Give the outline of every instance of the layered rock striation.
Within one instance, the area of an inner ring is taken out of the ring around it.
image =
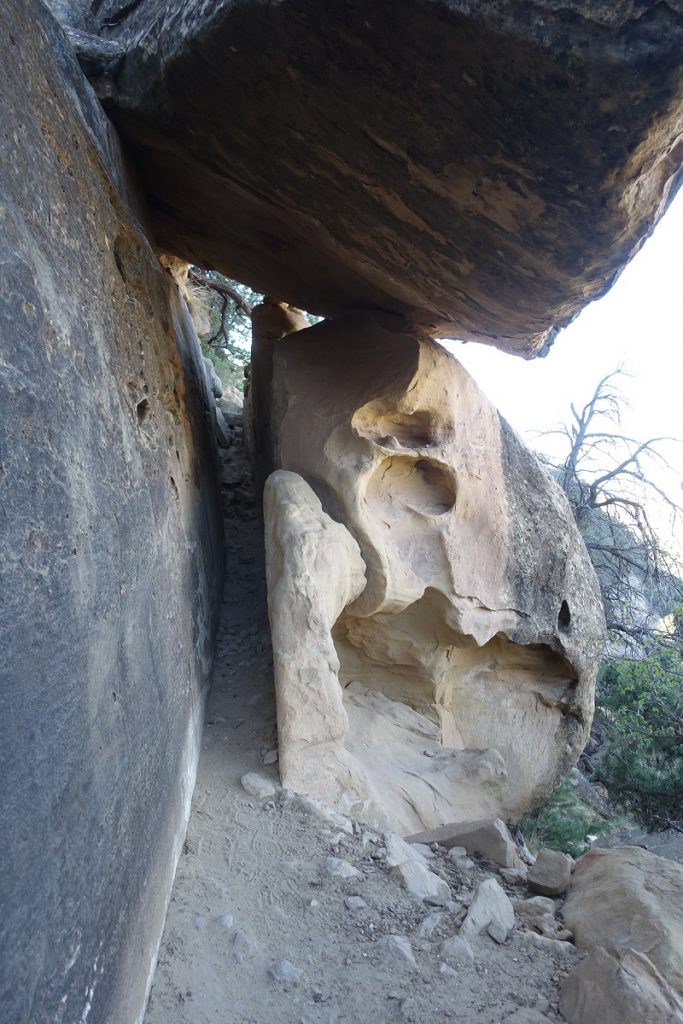
[[[156,235],[168,251],[247,282],[257,289],[329,317],[359,306],[400,312],[436,333],[483,341],[522,355],[535,355],[586,303],[602,294],[648,234],[679,181],[681,163],[683,15],[679,2],[512,0],[360,0],[323,6],[308,0],[188,3],[183,0],[105,0],[95,6],[102,37],[125,45],[126,56],[114,76],[107,107],[134,151],[149,196]],[[69,0],[82,10],[86,0]]]

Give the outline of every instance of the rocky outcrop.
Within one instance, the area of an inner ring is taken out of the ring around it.
[[[265,506],[270,612],[273,634],[283,783],[409,833],[451,822],[495,817],[514,818],[543,798],[581,750],[591,719],[595,671],[601,648],[603,621],[596,579],[564,496],[447,351],[394,316],[355,314],[287,335],[272,347],[271,462],[288,472],[275,472],[266,486]]]
[[[604,947],[610,954],[617,956],[630,949],[645,954],[673,988],[683,995],[683,906],[680,899],[683,888],[683,866],[638,847],[625,846],[611,850],[594,849],[577,862],[570,891],[564,907],[564,917],[568,927],[573,931],[577,945],[583,948]]]
[[[539,353],[550,334],[606,289],[649,232],[675,186],[681,162],[681,62],[683,21],[678,3],[487,0],[357,0],[323,7],[308,0],[270,4],[217,0],[212,4],[162,0],[99,0],[96,6],[104,37],[123,43],[127,51],[110,102],[111,114],[137,153],[160,242],[170,251],[316,312],[334,316],[350,308],[375,307],[402,313],[438,332],[487,342],[526,355]]]
[[[569,975],[562,988],[560,999],[560,1009],[568,1024],[633,1024],[683,1024],[683,1002],[644,953],[628,950],[617,956],[613,956],[599,946]]]
[[[126,173],[119,145],[57,25],[40,3],[6,0],[0,7],[0,123],[0,523],[0,633],[2,637],[0,735],[0,907],[0,1017],[11,1023],[134,1022],[142,1011],[192,794],[220,579],[221,545],[203,368],[188,313],[150,246],[136,182]]]

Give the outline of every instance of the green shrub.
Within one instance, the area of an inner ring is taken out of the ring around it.
[[[547,802],[536,812],[524,819],[519,827],[531,852],[536,854],[540,848],[546,847],[578,857],[582,855],[590,849],[591,843],[587,836],[602,836],[612,827],[594,808],[581,799],[568,778],[559,785]]]
[[[606,662],[601,672],[598,689],[598,710],[607,740],[606,752],[598,763],[594,777],[606,786],[612,799],[648,829],[678,827],[683,823],[683,641],[681,637],[681,613],[678,609],[675,630],[659,644],[649,657],[639,660],[616,659]]]

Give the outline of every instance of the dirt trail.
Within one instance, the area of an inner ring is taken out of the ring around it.
[[[351,836],[323,821],[292,796],[281,791],[263,801],[248,795],[239,782],[244,772],[256,770],[278,786],[277,765],[264,767],[264,756],[277,747],[261,529],[251,495],[243,483],[245,469],[241,448],[237,445],[222,454],[228,564],[216,665],[185,848],[178,867],[145,1024],[380,1024],[398,1021],[500,1024],[522,1007],[535,1007],[551,1021],[561,1020],[557,1010],[558,983],[581,954],[539,951],[521,923],[503,946],[484,935],[473,941],[475,962],[454,960],[441,954],[441,942],[453,935],[479,881],[497,873],[483,863],[462,871],[443,855],[430,863],[450,884],[453,900],[449,909],[438,910],[410,897],[387,865],[382,837],[356,830]],[[407,937],[417,965],[390,956],[378,940],[390,933]],[[347,860],[359,873],[352,878],[331,877],[325,865],[330,854]],[[269,972],[284,958],[301,972],[279,981]],[[358,895],[366,906],[351,910],[344,900]],[[527,889],[506,887],[511,896],[527,897]]]

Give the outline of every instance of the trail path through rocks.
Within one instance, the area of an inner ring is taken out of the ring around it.
[[[455,935],[481,880],[495,876],[512,898],[528,898],[526,886],[507,886],[494,867],[470,860],[459,866],[442,850],[429,861],[430,867],[450,885],[451,900],[447,907],[432,906],[407,894],[397,873],[387,866],[385,838],[355,825],[351,834],[319,816],[307,803],[279,789],[277,763],[271,763],[277,746],[261,526],[249,488],[238,429],[232,447],[221,454],[228,565],[215,670],[190,821],[170,903],[145,1024],[380,1024],[399,1021],[498,1024],[505,1021],[558,1021],[558,983],[582,956],[572,947],[546,949],[530,938],[528,927],[520,916],[509,939],[501,945],[484,933],[471,939],[472,961],[456,943],[442,951],[442,944]],[[259,799],[245,791],[239,779],[250,771],[273,783],[274,795]],[[520,1015],[521,1008],[535,1008],[537,1016]],[[328,859],[332,857],[356,870],[351,872]]]

